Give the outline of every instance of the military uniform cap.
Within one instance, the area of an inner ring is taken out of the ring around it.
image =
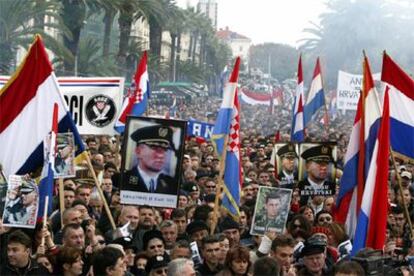
[[[25,182],[21,185],[20,190],[20,192],[26,194],[33,192],[35,190],[35,186],[34,185],[30,183]]]
[[[132,133],[130,137],[134,141],[138,144],[145,144],[151,146],[157,146],[162,147],[168,149],[172,149],[172,137],[173,135],[172,130],[170,127],[159,125],[153,125],[149,126],[140,128]]]
[[[330,146],[326,145],[320,145],[318,146],[309,148],[301,154],[301,157],[305,159],[307,161],[313,161],[318,163],[320,162],[324,162],[328,163],[332,161],[333,161],[332,153],[332,149]]]
[[[325,241],[317,237],[310,237],[307,241],[305,241],[303,249],[302,247],[301,255],[302,257],[317,254],[324,253],[327,245]]]
[[[145,269],[148,274],[152,271],[150,270],[159,269],[157,268],[167,267],[169,262],[170,262],[170,259],[167,254],[162,255],[164,256],[154,256],[149,259],[146,265]]]
[[[290,157],[297,158],[297,154],[296,152],[295,145],[293,143],[289,143],[278,149],[277,153],[281,158],[287,157]]]

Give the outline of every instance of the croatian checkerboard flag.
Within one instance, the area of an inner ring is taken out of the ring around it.
[[[304,122],[304,114],[303,110],[304,98],[304,88],[301,57],[300,55],[299,59],[298,68],[297,85],[295,98],[294,102],[293,117],[291,133],[291,141],[296,142],[303,142],[305,137]]]
[[[51,132],[49,136],[46,140],[47,146],[45,145],[49,150],[49,151],[45,157],[45,160],[41,175],[41,179],[39,185],[39,200],[38,217],[38,221],[42,221],[46,202],[45,203],[46,196],[51,200],[53,196],[54,173],[54,169],[56,149],[56,137],[58,130],[58,105],[59,104],[55,103],[53,113],[52,125]],[[50,200],[47,208],[48,212],[46,213],[50,214],[52,210],[52,203]]]
[[[367,57],[364,57],[363,70],[363,84],[352,131],[345,158],[343,174],[340,180],[340,186],[335,213],[335,217],[338,222],[345,224],[348,235],[352,238],[354,237],[357,221],[359,215],[366,178],[368,174],[369,169],[380,122],[381,112],[378,103],[378,94],[375,87]]]
[[[386,83],[389,89],[390,105],[390,134],[391,144],[393,151],[412,159],[414,158],[414,80],[406,73],[384,52],[383,63],[381,80]]]
[[[355,255],[361,249],[368,247],[378,250],[382,250],[385,242],[387,218],[387,207],[388,178],[390,138],[390,118],[388,90],[387,87],[384,97],[383,113],[380,126],[373,150],[373,153],[369,168],[362,200],[361,208],[358,219],[351,255]]]
[[[236,60],[229,82],[225,85],[222,104],[217,117],[212,136],[212,140],[216,147],[219,157],[221,157],[224,149],[226,151],[226,156],[224,176],[224,192],[225,194],[222,201],[222,206],[226,208],[233,217],[239,216],[240,195],[241,179],[240,154],[240,141],[239,132],[240,128],[239,119],[239,102],[237,93],[238,77],[240,62],[239,56]],[[227,138],[227,148],[223,149],[226,136]]]
[[[147,53],[145,50],[143,54],[139,63],[130,89],[126,97],[122,106],[121,111],[117,120],[114,127],[117,132],[124,133],[127,116],[139,116],[143,114],[146,110],[147,106],[147,102],[150,95],[150,89],[148,73],[147,66]]]
[[[323,107],[325,104],[325,98],[322,79],[319,57],[318,56],[315,67],[312,81],[310,89],[307,97],[306,104],[304,107],[304,115],[305,127],[312,120],[312,116],[317,112],[319,108]]]
[[[44,139],[49,134],[52,123],[52,116],[55,103],[59,105],[58,114],[58,129],[60,133],[72,132],[77,147],[76,154],[77,162],[85,156],[84,145],[72,118],[58,84],[41,37],[37,35],[22,63],[10,79],[0,90],[0,162],[6,175],[16,174],[21,175],[35,171],[44,165]]]

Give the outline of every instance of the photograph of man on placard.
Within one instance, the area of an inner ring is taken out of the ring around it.
[[[292,189],[297,183],[298,179],[298,163],[297,144],[291,143],[279,143],[275,145],[276,158],[277,178],[279,187]]]
[[[56,137],[56,146],[57,150],[55,159],[54,170],[54,178],[64,178],[73,177],[76,175],[74,162],[75,156],[75,150],[74,138],[73,133],[58,133]],[[48,155],[49,148],[45,147],[45,152],[46,150],[45,156],[49,156]],[[51,138],[47,137],[46,141]]]
[[[328,143],[305,143],[300,145],[300,177],[301,179],[298,184],[301,196],[300,203],[302,206],[312,202],[312,200],[318,202],[323,201],[323,197],[334,195],[336,190],[335,177],[336,144]]]
[[[182,121],[133,117],[128,120],[126,136],[127,141],[123,152],[121,202],[129,204],[149,204],[154,206],[167,207],[176,207],[180,172],[186,122]]]
[[[261,186],[259,190],[252,222],[251,231],[251,235],[263,235],[269,231],[273,231],[277,233],[283,233],[289,212],[290,208],[290,202],[291,198],[292,190],[288,189],[277,188]]]
[[[24,176],[14,175],[10,175],[8,183],[8,187],[2,220],[4,226],[28,228],[34,228],[36,224],[39,201],[39,194],[37,184],[31,179]]]

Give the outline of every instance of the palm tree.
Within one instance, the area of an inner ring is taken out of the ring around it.
[[[64,45],[69,49],[73,56],[75,60],[64,60],[64,68],[67,74],[71,75],[75,74],[76,60],[78,53],[78,49],[81,31],[85,23],[87,12],[87,6],[84,0],[62,0],[63,7],[62,12],[62,16],[64,23],[71,32],[70,36],[65,35],[63,38]]]
[[[16,0],[0,0],[0,74],[9,74],[16,64],[15,56],[18,48],[21,47],[27,49],[29,45],[33,42],[33,37],[36,33],[41,34],[48,48],[58,56],[63,56],[67,59],[71,58],[70,52],[53,36],[45,32],[43,27],[47,27],[58,31],[70,36],[70,34],[67,29],[62,23],[62,20],[58,13],[61,9],[61,5],[55,1],[38,1]],[[34,20],[34,18],[39,18],[45,16],[54,20],[39,23],[39,20]]]
[[[117,56],[118,62],[121,67],[125,64],[126,58],[128,54],[128,50],[130,37],[131,34],[132,24],[143,17],[150,21],[151,17],[161,18],[163,16],[163,12],[161,4],[162,1],[144,0],[122,0],[120,8],[120,14],[118,20],[120,34],[118,52]]]

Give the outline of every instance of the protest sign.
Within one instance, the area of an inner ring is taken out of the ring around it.
[[[72,133],[58,133],[56,139],[57,154],[56,154],[54,166],[54,178],[63,178],[74,177],[76,176],[75,165],[74,166],[75,153],[74,138]],[[49,143],[43,143],[47,145]],[[46,152],[48,150],[45,148]]]
[[[277,171],[277,178],[279,183],[279,187],[284,188],[288,188],[292,189],[297,183],[298,179],[298,144],[292,143],[276,143],[273,150],[272,155],[272,159],[275,161],[271,164],[274,164]]]
[[[205,138],[204,139],[209,141],[214,128],[214,124],[210,124],[210,123],[192,120],[188,120],[187,131],[187,136],[192,136]]]
[[[80,134],[111,135],[116,134],[114,130],[114,125],[117,114],[120,109],[123,97],[124,83],[124,78],[114,77],[101,77],[91,78],[69,77],[60,77],[58,80],[60,90],[63,95],[73,119]],[[0,76],[0,89],[8,80],[9,76]]]
[[[6,200],[2,218],[3,226],[26,228],[35,228],[37,219],[39,200],[39,196],[38,187],[34,181],[24,176],[14,175],[10,175],[8,181],[8,186]]]
[[[159,119],[160,118],[128,117],[127,128],[125,134],[125,143],[122,150],[121,181],[121,204],[147,205],[159,207],[176,208],[181,172],[186,126],[186,121]]]
[[[338,71],[337,89],[337,93],[336,100],[337,108],[343,110],[356,110],[359,97],[360,93],[362,87],[363,75],[352,74],[342,71]],[[380,80],[380,73],[374,74],[373,75],[374,80]]]
[[[288,189],[261,186],[259,189],[253,217],[252,221],[251,232],[252,235],[264,235],[268,231],[273,231],[280,234],[284,232],[285,227],[289,212],[292,190]]]
[[[3,214],[3,212],[5,204],[7,192],[7,181],[6,177],[5,177],[3,172],[0,167],[0,214]]]

